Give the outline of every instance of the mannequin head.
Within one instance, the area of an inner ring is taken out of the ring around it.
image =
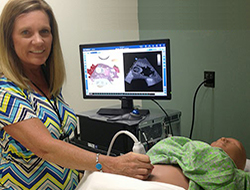
[[[231,158],[235,163],[238,169],[244,170],[246,162],[246,152],[241,142],[233,138],[227,138],[223,137],[219,139],[211,144],[212,147],[218,147],[223,149]]]

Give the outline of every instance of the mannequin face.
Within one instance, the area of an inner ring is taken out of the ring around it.
[[[242,144],[242,143],[237,140],[232,138],[227,138],[223,137],[219,139],[211,144],[212,147],[218,147],[224,150],[232,159],[235,163],[239,169],[244,169],[246,160],[246,153],[244,148]]]

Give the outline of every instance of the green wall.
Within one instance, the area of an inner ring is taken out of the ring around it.
[[[182,112],[181,120],[182,136],[189,136],[192,116],[192,105],[194,93],[198,86],[203,80],[204,71],[215,71],[215,89],[209,88],[202,86],[198,93],[196,104],[196,117],[193,138],[205,141],[209,143],[223,136],[237,138],[242,142],[246,149],[248,157],[250,157],[250,49],[250,11],[250,1],[216,0],[205,1],[201,0],[138,0],[139,30],[140,39],[152,39],[169,38],[171,41],[171,59],[172,87],[173,97],[171,101],[160,100],[159,102],[165,109],[176,109]],[[149,101],[143,101],[143,107],[157,108],[153,102]]]

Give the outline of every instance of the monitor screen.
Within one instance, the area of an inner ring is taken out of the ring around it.
[[[168,39],[152,40],[119,42],[92,44],[80,44],[80,52],[82,76],[83,92],[84,98],[113,99],[122,99],[122,104],[121,108],[132,109],[133,105],[133,99],[171,99],[170,62],[170,40]]]

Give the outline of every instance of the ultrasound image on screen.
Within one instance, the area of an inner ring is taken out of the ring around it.
[[[143,90],[152,91],[162,91],[163,87],[162,86],[162,57],[161,52],[144,52],[142,53],[124,53],[124,57],[125,83],[125,91],[145,91]]]

